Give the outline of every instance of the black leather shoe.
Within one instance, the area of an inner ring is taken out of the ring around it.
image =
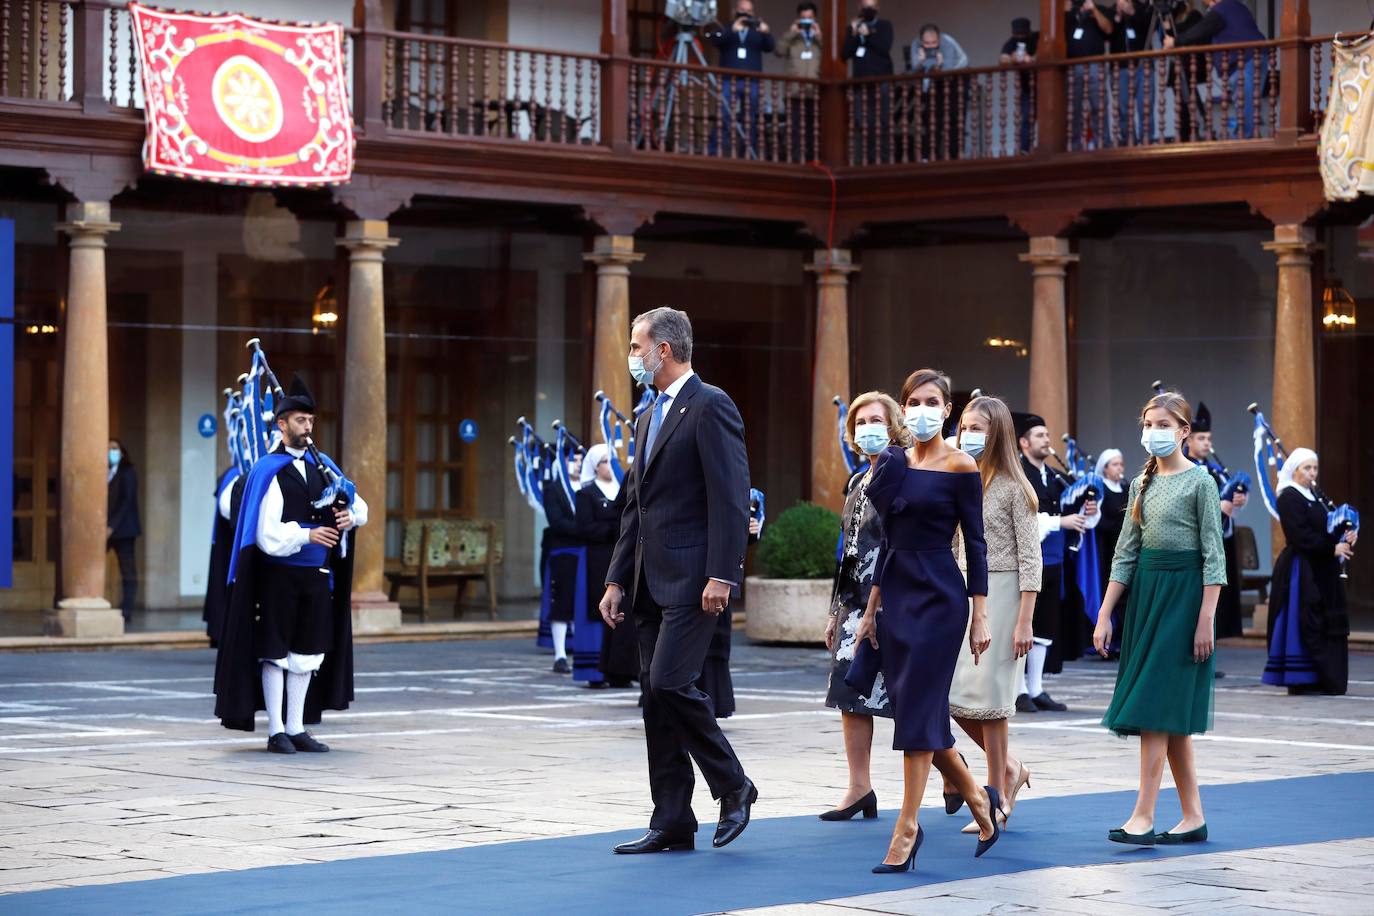
[[[746,777],[744,784],[739,789],[721,798],[721,814],[717,830],[713,839],[713,846],[717,848],[723,847],[733,841],[742,833],[749,823],[751,805],[757,801],[758,795],[755,785]]]
[[[694,833],[670,833],[662,830],[650,829],[643,837],[638,840],[621,844],[614,847],[613,851],[618,854],[643,854],[676,851],[694,851]]]
[[[1064,704],[1056,702],[1047,692],[1043,692],[1032,699],[1032,703],[1040,710],[1062,712],[1067,711],[1068,707]]]
[[[568,662],[565,658],[560,658],[555,661],[552,668],[553,673],[566,674],[572,672]]]
[[[1016,711],[1019,713],[1034,713],[1040,711],[1036,705],[1027,694],[1023,693],[1017,696],[1015,704]]]
[[[870,789],[868,793],[846,808],[829,810],[819,815],[819,819],[826,821],[848,821],[861,811],[865,819],[876,819],[878,812],[876,793]]]
[[[288,736],[284,732],[280,732],[268,737],[266,749],[270,752],[280,754],[292,754],[296,753],[296,748]]]
[[[318,753],[329,752],[329,746],[315,739],[306,730],[296,734],[287,736],[296,751],[303,752]]]

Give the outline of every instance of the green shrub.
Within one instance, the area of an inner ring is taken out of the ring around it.
[[[835,569],[836,548],[840,527],[840,517],[828,509],[811,503],[802,502],[786,510],[765,527],[759,546],[758,557],[764,577],[783,579],[823,579],[832,577]]]

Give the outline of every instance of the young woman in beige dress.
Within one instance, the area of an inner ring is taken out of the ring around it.
[[[983,516],[988,568],[987,618],[992,638],[991,646],[980,658],[960,652],[950,693],[950,713],[960,728],[986,752],[989,784],[998,789],[1003,803],[1000,813],[1003,821],[1010,815],[1021,787],[1029,783],[1029,768],[1009,754],[1009,719],[1013,714],[1032,640],[1032,617],[1041,582],[1041,556],[1036,514],[1038,505],[1035,492],[1021,469],[1011,414],[1005,402],[993,397],[976,397],[965,408],[959,421],[958,446],[977,460],[983,486]],[[961,533],[955,540],[955,559],[964,557]],[[975,820],[963,832],[976,833],[979,829]]]

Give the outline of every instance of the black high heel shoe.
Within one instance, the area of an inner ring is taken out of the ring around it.
[[[862,810],[864,819],[873,819],[877,817],[878,809],[875,791],[871,791],[848,807],[841,809],[834,809],[820,814],[819,818],[824,821],[845,821],[851,819]]]
[[[893,865],[882,863],[872,868],[873,874],[899,873],[914,870],[915,859],[924,838],[923,828],[918,825],[918,832],[911,852],[904,863]]]
[[[953,793],[942,793],[944,801],[946,814],[952,815],[958,812],[964,803],[964,797],[957,791]],[[958,753],[961,760],[967,770],[967,762],[962,753]]]
[[[985,787],[990,807],[989,809],[994,830],[992,836],[985,840],[980,838],[975,853],[975,857],[980,857],[999,840],[1002,832],[1001,825],[997,816],[1001,806],[1001,800],[1000,795],[996,789],[990,786]]]

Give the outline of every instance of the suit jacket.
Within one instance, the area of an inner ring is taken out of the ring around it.
[[[658,606],[698,605],[709,577],[738,585],[742,581],[748,529],[750,483],[742,419],[733,401],[721,389],[704,383],[695,374],[685,383],[663,419],[649,454],[636,461],[625,482],[625,504],[619,537],[605,582],[620,585],[631,608],[641,579]],[[646,442],[652,411],[643,412],[636,428],[637,442]]]
[[[141,528],[138,505],[138,486],[136,473],[131,466],[121,463],[112,479],[108,482],[107,495],[107,525],[112,531],[110,540],[141,537]]]

